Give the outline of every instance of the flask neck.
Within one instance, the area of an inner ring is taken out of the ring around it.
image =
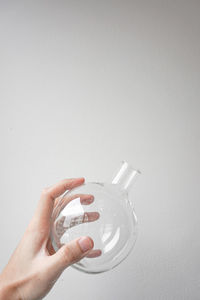
[[[141,173],[139,170],[136,170],[130,165],[125,161],[122,161],[122,164],[119,170],[114,178],[113,177],[112,184],[116,184],[121,185],[119,186],[127,191],[128,191],[131,189],[134,184],[134,183],[137,178]]]

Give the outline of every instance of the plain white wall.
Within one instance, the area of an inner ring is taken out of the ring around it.
[[[139,223],[139,235],[134,251],[118,268],[100,275],[86,275],[71,268],[67,269],[46,299],[133,300],[177,300],[200,299],[200,241],[199,237],[200,223],[200,197],[199,184],[200,154],[200,91],[199,82],[200,60],[200,1],[173,1],[150,0],[124,1],[69,1],[65,0],[33,1],[8,1],[0,1],[0,134],[1,138],[0,157],[0,189],[1,193],[0,226],[1,247],[0,266],[2,270],[21,237],[33,213],[42,188],[66,177],[85,176],[87,180],[109,180],[124,158],[143,172],[132,194]]]

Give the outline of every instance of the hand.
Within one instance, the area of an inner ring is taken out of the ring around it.
[[[70,195],[69,196],[67,192],[65,195],[57,198],[54,202],[54,209],[52,215],[52,230],[54,237],[54,241],[58,249],[62,246],[61,241],[62,236],[66,233],[66,231],[73,227],[84,223],[93,222],[99,219],[100,215],[99,213],[94,211],[92,212],[87,212],[87,209],[82,207],[92,204],[94,200],[94,196],[90,194],[76,194]],[[90,250],[86,257],[89,258],[94,258],[100,256],[102,252],[100,249]],[[52,246],[51,240],[49,239],[47,246],[50,254],[54,254],[55,252]],[[64,208],[68,210],[69,215],[68,216],[66,210],[64,214],[59,215],[62,209],[64,213]],[[73,207],[72,211],[67,209]],[[78,204],[80,200],[80,205]],[[67,222],[65,221],[67,217]],[[70,232],[68,235],[70,236]]]
[[[78,186],[84,183],[84,178],[79,178],[75,179],[66,179],[48,188],[44,189],[34,215],[26,230],[24,235],[18,246],[11,257],[7,265],[0,276],[0,299],[25,300],[34,300],[42,299],[50,290],[65,268],[86,256],[93,257],[100,255],[100,253],[95,254],[95,251],[92,255],[91,249],[93,248],[94,244],[92,239],[88,237],[81,237],[63,246],[55,253],[52,246],[49,238],[50,230],[51,216],[55,205],[55,201],[66,191]],[[90,221],[96,220],[97,216],[92,215]]]

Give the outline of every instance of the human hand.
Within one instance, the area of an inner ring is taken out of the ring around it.
[[[86,256],[91,257],[95,257],[99,255],[98,250],[91,250],[94,245],[93,240],[89,237],[81,237],[63,246],[55,253],[51,244],[50,238],[49,238],[52,213],[56,202],[64,192],[80,185],[84,183],[84,178],[78,178],[74,179],[65,179],[54,185],[44,189],[32,219],[27,228],[20,242],[0,276],[0,299],[25,300],[35,300],[42,299],[50,290],[65,268],[78,261]],[[91,214],[88,220],[91,221],[95,221],[99,215]],[[84,196],[82,201],[86,201],[86,205],[88,200]]]
[[[59,248],[62,246],[61,240],[63,235],[66,234],[70,237],[70,233],[66,232],[71,228],[84,223],[93,222],[99,219],[100,215],[99,212],[92,211],[92,212],[87,211],[87,207],[94,202],[94,196],[90,194],[79,194],[81,193],[70,195],[67,192],[65,195],[57,198],[54,202],[54,209],[52,215],[52,233],[54,237],[54,247]],[[100,249],[95,249],[90,251],[86,256],[88,258],[92,258],[100,256],[102,252]],[[52,246],[51,238],[49,239],[48,248],[50,254],[54,254],[55,252]],[[72,211],[69,210],[73,207]],[[82,207],[86,206],[86,208]],[[65,209],[65,214],[64,212]]]

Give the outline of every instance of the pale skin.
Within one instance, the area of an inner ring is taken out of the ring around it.
[[[91,258],[101,255],[100,250],[92,250],[94,246],[93,240],[89,237],[85,236],[72,241],[66,245],[62,245],[60,249],[55,253],[49,237],[52,213],[56,204],[64,192],[80,185],[84,183],[84,178],[77,178],[73,179],[65,179],[50,187],[44,189],[42,193],[35,212],[19,244],[15,250],[8,263],[0,275],[0,300],[36,300],[43,299],[45,296],[51,289],[61,274],[67,267],[76,262],[77,262],[86,256]],[[88,205],[94,200],[91,195],[79,195],[83,204]],[[99,216],[95,212],[87,215],[87,222],[91,222],[97,220]],[[71,202],[71,199],[66,200]]]

